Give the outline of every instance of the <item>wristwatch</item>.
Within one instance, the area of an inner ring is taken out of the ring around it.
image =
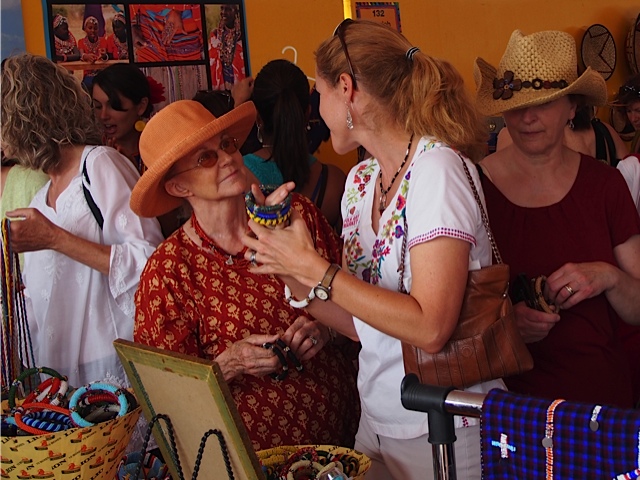
[[[325,273],[323,278],[313,290],[315,297],[323,301],[330,300],[331,284],[336,274],[340,268],[340,266],[336,264],[331,264]]]

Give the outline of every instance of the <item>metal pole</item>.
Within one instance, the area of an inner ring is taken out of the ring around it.
[[[401,400],[404,407],[409,410],[419,411],[428,413],[429,435],[428,440],[432,445],[434,476],[434,480],[457,480],[455,464],[455,457],[453,445],[456,439],[453,419],[453,415],[462,415],[474,417],[480,417],[482,410],[482,405],[485,395],[456,390],[452,387],[441,387],[420,384],[418,377],[413,374],[409,374],[403,379],[401,387]]]

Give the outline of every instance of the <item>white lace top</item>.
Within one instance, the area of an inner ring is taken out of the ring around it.
[[[87,156],[87,171],[91,182],[90,191],[104,218],[103,230],[100,229],[85,199],[82,188],[82,162],[76,176],[58,198],[55,210],[45,204],[50,181],[35,196],[29,206],[39,210],[52,222],[75,235],[97,243],[112,245],[109,277],[52,249],[26,253],[23,275],[26,287],[27,313],[37,366],[46,366],[68,376],[70,385],[78,387],[93,381],[106,381],[122,385],[127,385],[125,374],[112,344],[117,337],[132,340],[134,315],[133,297],[138,285],[140,274],[148,258],[162,240],[160,227],[156,219],[141,218],[132,212],[129,206],[130,193],[139,175],[129,160],[110,147],[97,147]],[[93,147],[84,147],[83,160],[87,154]]]

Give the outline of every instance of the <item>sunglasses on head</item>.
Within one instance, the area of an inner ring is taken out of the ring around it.
[[[238,150],[238,140],[233,137],[226,137],[221,140],[219,147],[215,149],[209,149],[201,153],[195,166],[171,174],[169,178],[173,178],[181,174],[195,169],[200,167],[205,168],[210,168],[216,165],[218,160],[218,151],[223,151],[229,155],[236,153]]]
[[[338,36],[341,43],[342,48],[346,58],[353,84],[353,88],[357,90],[357,85],[355,73],[353,67],[348,51],[344,36],[344,32],[349,25],[356,23],[351,18],[346,18],[337,26],[334,32],[333,36]]]

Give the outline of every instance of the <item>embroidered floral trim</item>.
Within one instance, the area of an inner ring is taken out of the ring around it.
[[[494,101],[499,99],[506,100],[512,98],[514,91],[519,91],[524,88],[533,88],[534,90],[547,89],[563,89],[567,87],[569,83],[565,80],[551,81],[536,78],[530,81],[528,80],[515,79],[512,71],[506,70],[502,79],[496,78],[493,81],[494,92],[493,95]]]

